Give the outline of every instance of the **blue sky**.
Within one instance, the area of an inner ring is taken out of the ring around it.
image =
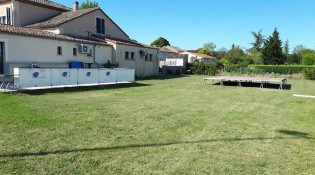
[[[315,49],[315,0],[98,0],[100,7],[132,38],[144,43],[149,44],[160,36],[164,37],[170,41],[171,45],[177,46],[186,49],[197,49],[207,42],[214,42],[218,49],[222,47],[229,48],[234,43],[245,48],[251,48],[250,44],[253,40],[250,31],[258,31],[262,29],[264,35],[269,36],[276,26],[283,41],[288,39],[291,49],[297,45],[302,44],[312,49]],[[52,0],[72,8],[72,1],[67,0]]]

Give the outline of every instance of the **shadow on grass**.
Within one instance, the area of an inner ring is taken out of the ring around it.
[[[7,154],[0,154],[0,157],[4,158],[6,157],[10,158],[19,157],[42,156],[54,155],[59,154],[65,154],[83,152],[91,152],[102,151],[119,150],[123,150],[139,148],[159,147],[176,145],[191,144],[205,143],[218,142],[234,142],[245,141],[266,140],[276,140],[297,139],[309,139],[314,140],[315,138],[311,137],[308,137],[304,135],[294,134],[298,137],[284,137],[262,138],[241,138],[219,139],[214,139],[206,140],[194,141],[172,142],[167,143],[137,144],[126,145],[120,146],[106,147],[92,148],[88,148],[69,150],[61,150],[42,152],[25,153]],[[293,131],[289,131],[289,133],[301,133],[299,132]]]
[[[277,132],[288,135],[290,135],[298,137],[306,137],[310,134],[303,132],[294,131],[288,130],[277,130]]]
[[[190,76],[186,74],[174,75],[169,75],[159,74],[161,75],[147,77],[143,78],[137,78],[137,81],[146,80],[166,80],[170,79],[183,78],[188,76]]]
[[[32,90],[28,90],[18,92],[21,93],[31,95],[43,95],[49,93],[57,93],[74,92],[78,92],[91,91],[109,89],[116,89],[131,88],[140,87],[151,86],[150,84],[136,83],[128,83],[124,84],[120,84],[104,85],[94,86],[68,87],[56,88],[50,89]]]
[[[255,87],[260,88],[261,83],[254,83],[244,82],[240,84],[243,86],[241,87]],[[264,87],[262,88],[273,89],[279,89],[280,85],[281,84],[264,84]],[[238,83],[236,82],[224,82],[224,86],[238,86]],[[283,86],[283,90],[291,90],[292,85],[290,84],[284,84]],[[216,85],[220,86],[220,83],[215,83],[211,85]]]

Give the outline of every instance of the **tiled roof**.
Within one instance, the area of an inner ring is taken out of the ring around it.
[[[84,39],[76,38],[68,36],[56,34],[51,32],[45,31],[38,29],[34,29],[30,28],[20,27],[5,25],[0,25],[0,34],[3,33],[11,34],[16,35],[28,36],[35,37],[51,39],[58,40],[70,41],[84,43],[89,44],[93,44],[111,46],[105,42],[99,42],[97,41]]]
[[[168,46],[164,47],[170,50],[172,50],[176,52],[184,52],[185,50],[175,46]]]
[[[183,54],[171,53],[167,53],[166,56],[166,58],[170,59],[175,58],[175,59],[180,58],[182,59],[187,57],[188,55],[187,54]]]
[[[158,51],[162,52],[175,53],[179,53],[166,47],[163,47],[158,49],[160,50]]]
[[[71,11],[72,9],[63,5],[53,2],[49,0],[16,0],[18,1],[31,4],[37,5],[45,7],[54,9],[62,11]],[[9,2],[13,1],[11,0],[0,0],[0,3]]]
[[[101,8],[97,7],[96,8],[92,8],[81,10],[65,12],[61,14],[46,20],[42,22],[33,24],[27,26],[25,27],[36,28],[51,28],[60,26],[60,25],[72,20],[80,17],[87,14],[99,9]]]
[[[187,52],[198,57],[202,57],[204,59],[217,59],[217,58],[204,54],[193,52]]]
[[[109,42],[115,44],[125,45],[130,46],[141,47],[145,48],[156,49],[158,50],[158,47],[151,46],[144,44],[134,41],[130,40],[125,40],[114,38],[109,37],[105,37],[97,35],[93,35],[92,33],[92,37],[95,37],[99,39],[106,40],[104,41]]]

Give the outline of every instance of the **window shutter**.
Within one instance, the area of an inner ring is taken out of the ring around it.
[[[105,19],[102,19],[102,34],[105,34]]]
[[[101,19],[100,18],[96,18],[96,31],[97,33],[101,33]]]

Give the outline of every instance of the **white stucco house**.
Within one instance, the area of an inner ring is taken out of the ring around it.
[[[79,4],[75,1],[72,9],[54,2],[45,0],[0,0],[0,74],[12,74],[14,67],[29,67],[35,62],[39,67],[56,68],[68,68],[70,62],[82,62],[85,67],[103,67],[105,63],[109,62],[122,68],[131,68],[136,70],[136,75],[142,77],[155,75],[159,73],[159,61],[156,57],[158,52],[158,48],[150,46],[130,40],[128,35],[100,8],[95,8],[79,10]]]
[[[188,62],[191,63],[192,63],[193,60],[196,59],[200,61],[200,62],[211,63],[217,63],[218,61],[218,59],[214,57],[204,54],[198,53],[199,52],[187,51],[183,51],[185,52],[181,52],[181,54],[187,54],[188,56]]]

